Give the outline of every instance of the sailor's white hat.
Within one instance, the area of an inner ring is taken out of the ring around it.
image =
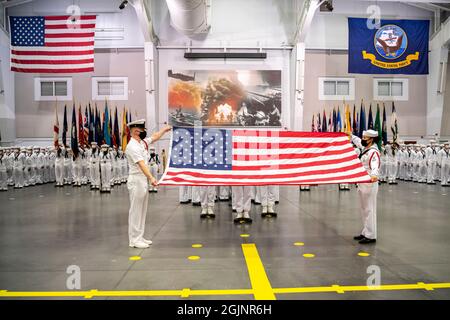
[[[378,137],[378,131],[372,130],[365,130],[367,131],[363,131],[363,136],[372,137]]]
[[[145,119],[138,119],[140,120],[136,120],[129,123],[126,125],[130,128],[137,127],[141,128],[145,128]]]

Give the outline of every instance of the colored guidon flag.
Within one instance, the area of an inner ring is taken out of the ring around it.
[[[85,15],[83,16],[10,16],[11,40],[11,70],[16,72],[31,73],[69,73],[94,72],[94,40],[96,19],[96,15]]]
[[[293,185],[356,183],[366,183],[371,181],[370,177],[362,165],[346,133],[333,133],[283,131],[273,130],[245,129],[191,128],[174,127],[170,144],[170,159],[168,167],[160,181],[160,185],[186,185],[197,186],[220,185]]]

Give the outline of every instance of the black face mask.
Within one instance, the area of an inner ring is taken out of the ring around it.
[[[366,147],[368,144],[368,140],[361,140],[361,142],[362,146]]]
[[[146,138],[147,136],[147,132],[145,131],[143,131],[139,133],[140,140],[141,138],[142,140]]]

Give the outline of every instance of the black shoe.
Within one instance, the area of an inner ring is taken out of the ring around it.
[[[257,205],[261,205],[261,203],[259,202],[254,201],[254,204]]]
[[[186,200],[188,201],[180,201],[180,204],[187,204],[191,202],[191,200]]]
[[[277,213],[263,213],[261,214],[262,218],[273,218],[271,217],[275,218],[277,217]]]
[[[376,239],[373,239],[365,238],[361,240],[360,239],[359,244],[368,244],[375,243],[376,241]]]
[[[362,235],[358,235],[360,236],[356,236],[352,239],[359,241],[364,239],[366,238]]]
[[[207,213],[206,218],[213,219],[215,218],[215,214],[214,213],[212,214],[208,214]]]
[[[224,199],[220,199],[219,197],[219,201],[222,202],[226,202],[230,200],[228,198]]]
[[[245,222],[244,218],[234,218],[233,221],[236,225],[237,224],[244,223]]]
[[[195,206],[201,206],[201,203],[199,202],[192,202],[192,205]]]
[[[252,219],[250,218],[247,219],[243,218],[244,223],[251,224],[252,223]]]
[[[200,218],[203,219],[207,218],[208,215],[205,213],[206,214],[202,214],[201,213]]]

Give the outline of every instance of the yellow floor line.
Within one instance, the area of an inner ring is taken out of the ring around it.
[[[100,290],[78,291],[14,291],[0,290],[0,298],[11,298],[56,297],[81,297],[85,298],[102,297],[161,297],[176,296],[184,298],[191,296],[249,295],[254,295],[255,299],[269,299],[269,294],[272,299],[276,298],[273,294],[329,293],[333,292],[338,293],[368,291],[387,291],[410,290],[423,290],[450,289],[450,283],[424,283],[420,282],[415,284],[394,284],[375,286],[342,286],[338,285],[315,287],[272,288],[263,289],[261,283],[251,283],[256,285],[251,289],[240,289],[192,290],[187,288],[180,290],[153,290],[131,291],[104,291]]]
[[[276,300],[273,290],[266,273],[255,244],[251,243],[247,244],[242,244],[242,248],[246,263],[252,287],[254,292],[253,293],[256,300]]]

